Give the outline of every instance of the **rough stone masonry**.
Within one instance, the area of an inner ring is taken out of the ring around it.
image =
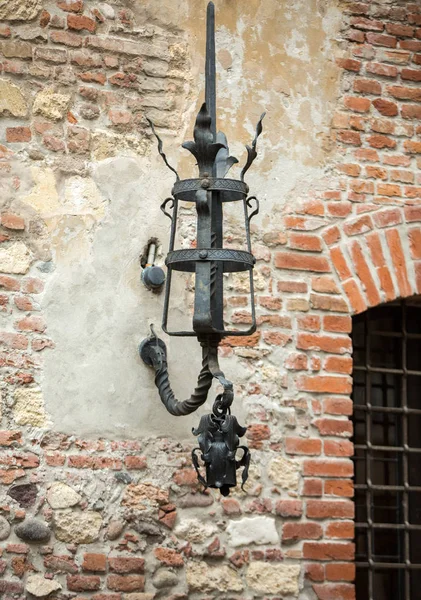
[[[172,179],[159,161],[146,117],[153,119],[172,162],[186,176],[194,167],[178,148],[189,137],[203,91],[204,3],[194,0],[109,0],[0,0],[0,174],[1,196],[0,261],[1,420],[0,425],[0,598],[29,598],[113,600],[270,600],[352,600],[354,571],[351,398],[351,316],[386,301],[421,293],[421,3],[387,0],[354,2],[343,0],[216,0],[219,122],[231,142],[231,152],[244,161],[243,143],[250,143],[258,114],[268,112],[250,189],[261,190],[261,213],[253,230],[259,332],[248,338],[225,339],[220,361],[236,382],[236,404],[246,425],[253,463],[247,488],[223,499],[201,488],[190,465],[191,429],[198,416],[176,420],[161,407],[150,373],[139,359],[136,346],[162,314],[162,296],[150,293],[140,283],[140,259],[150,238],[159,239],[158,264],[168,243],[168,227],[158,208],[171,189]],[[189,396],[201,361],[195,342],[168,341],[172,382],[179,396]],[[227,315],[233,325],[249,323],[245,282],[239,277],[228,280]],[[171,317],[182,320],[192,297],[190,280],[178,281]],[[179,242],[188,248],[194,240],[193,215],[186,209]],[[227,244],[242,243],[236,215],[228,215]]]

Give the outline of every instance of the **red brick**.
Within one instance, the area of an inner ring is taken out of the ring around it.
[[[46,327],[46,323],[42,317],[34,316],[28,316],[30,317],[25,317],[15,322],[15,327],[22,331],[32,331],[41,332],[45,331]]]
[[[96,470],[102,469],[106,469],[121,470],[123,465],[121,459],[107,456],[97,456],[75,455],[70,455],[68,458],[69,466],[75,468],[86,468]]]
[[[343,288],[350,302],[352,308],[355,313],[359,313],[366,310],[367,306],[356,283],[353,279],[350,279],[343,284]]]
[[[145,578],[141,575],[109,575],[107,579],[107,586],[110,590],[117,591],[129,592],[138,591],[142,592],[144,589]]]
[[[346,96],[344,99],[344,103],[345,107],[356,112],[363,113],[368,112],[370,109],[371,101],[367,98],[358,97],[350,96]]]
[[[324,363],[324,369],[328,372],[348,374],[352,373],[352,360],[350,357],[346,357],[330,356],[332,357],[327,357]]]
[[[323,500],[307,500],[307,507],[306,516],[309,518],[321,519],[328,518],[354,518],[354,503],[351,501],[343,500],[339,501]]]
[[[351,163],[344,163],[340,165],[339,164],[337,168],[345,174],[349,176],[356,177],[358,177],[361,171],[361,166],[357,164]]]
[[[355,72],[359,72],[360,69],[362,64],[361,61],[349,58],[338,58],[336,61],[337,65],[342,68],[346,70]]]
[[[111,570],[115,572],[120,574],[135,573],[144,573],[144,568],[145,562],[143,558],[118,556],[116,557],[109,557],[109,566]]]
[[[372,101],[373,106],[384,116],[396,116],[398,113],[398,107],[396,103],[382,98],[380,99],[376,99]]]
[[[377,270],[382,290],[385,292],[387,300],[392,300],[396,298],[396,294],[394,289],[394,285],[388,268],[386,265],[378,232],[374,232],[366,237],[367,244],[370,251],[371,258]]]
[[[275,266],[280,269],[299,270],[307,271],[326,272],[330,271],[328,261],[323,257],[301,254],[303,253],[285,252],[275,254]]]
[[[351,25],[356,28],[368,31],[383,31],[384,25],[382,21],[367,18],[359,17],[355,17],[351,19]]]
[[[355,564],[349,563],[328,563],[325,568],[326,578],[331,581],[348,581],[352,582],[355,578]]]
[[[16,443],[18,444],[22,444],[22,434],[20,431],[8,430],[0,431],[0,446],[11,446]]]
[[[421,101],[421,90],[417,87],[393,86],[389,86],[387,89],[390,94],[396,98],[403,100],[408,100]]]
[[[269,426],[261,424],[252,424],[248,426],[246,436],[249,440],[260,441],[270,439],[270,430]]]
[[[387,155],[383,155],[382,160],[383,163],[388,165],[395,166],[402,166],[409,167],[411,163],[411,157],[403,155],[399,155],[395,154],[389,155],[385,154]]]
[[[324,584],[314,584],[313,589],[318,599],[319,600],[355,600],[355,589],[354,585],[350,584],[332,584],[328,585]]]
[[[393,23],[386,23],[386,29],[387,33],[401,37],[413,37],[414,33],[414,28],[410,26],[406,25],[399,24]]]
[[[343,420],[327,418],[322,418],[324,419],[319,419],[314,422],[314,426],[318,428],[320,435],[324,436],[325,435],[334,436],[351,437],[353,429],[352,422],[348,420]]]
[[[305,559],[318,560],[354,560],[354,544],[349,542],[345,543],[323,542],[305,542],[303,546],[303,556]]]
[[[180,553],[175,550],[169,548],[163,547],[159,547],[154,549],[154,556],[164,565],[170,567],[184,567],[184,562],[183,557]]]
[[[26,350],[28,346],[28,338],[21,334],[16,334],[3,331],[0,331],[0,344],[7,347],[20,350]]]
[[[276,514],[283,517],[291,517],[298,518],[302,516],[303,509],[301,500],[279,500],[276,504]]]
[[[421,154],[421,142],[409,140],[404,141],[404,148],[405,152],[413,154]]]
[[[323,326],[326,331],[332,332],[336,332],[349,333],[352,327],[352,322],[350,316],[345,316],[329,315],[323,317]]]
[[[58,44],[62,44],[74,48],[82,46],[83,38],[76,34],[66,31],[57,30],[51,32],[50,37],[51,41]]]
[[[44,283],[41,279],[33,277],[27,277],[22,280],[22,292],[24,293],[37,294],[41,293],[44,289]]]
[[[331,258],[334,266],[341,280],[349,279],[352,275],[350,270],[348,266],[344,255],[342,251],[339,246],[331,247],[330,254]]]
[[[15,580],[13,581],[9,581],[4,579],[0,579],[0,593],[4,593],[11,594],[6,597],[8,598],[13,597],[10,595],[22,594],[24,590],[23,584],[20,582]]]
[[[330,538],[343,539],[354,539],[354,523],[349,521],[340,521],[336,522],[332,521],[333,522],[328,523],[326,529],[326,537]]]
[[[396,147],[397,141],[385,135],[377,134],[373,134],[367,138],[368,144],[374,148],[381,149],[387,148],[392,149]]]
[[[243,347],[253,347],[257,345],[259,341],[261,333],[257,332],[249,336],[239,337],[235,336],[231,336],[225,337],[222,341],[221,346]]]
[[[342,440],[338,441],[334,440],[324,440],[324,452],[326,456],[330,456],[349,457],[353,456],[354,450],[353,443],[348,440]]]
[[[358,93],[365,93],[375,95],[380,95],[382,91],[382,86],[378,81],[369,79],[358,78],[354,80],[353,86],[353,90]]]
[[[69,14],[67,17],[67,24],[69,29],[80,31],[84,30],[88,31],[92,33],[96,30],[96,21],[84,15]]]
[[[398,70],[395,66],[391,66],[386,64],[374,62],[369,62],[371,63],[367,63],[366,68],[367,72],[382,76],[394,78],[398,75]]]
[[[320,524],[316,523],[307,522],[303,523],[287,523],[283,525],[282,532],[282,541],[285,543],[294,543],[300,540],[305,539],[320,539],[323,534],[323,530]]]
[[[324,565],[316,563],[309,563],[305,565],[305,576],[308,580],[319,582],[324,580]]]
[[[277,288],[278,292],[295,293],[306,293],[308,289],[306,282],[292,281],[287,281],[277,281]]]
[[[388,35],[373,33],[366,33],[366,38],[369,43],[375,46],[382,46],[390,48],[394,48],[397,46],[397,42],[396,38]]]
[[[260,296],[259,299],[259,304],[266,309],[278,311],[282,308],[282,298],[280,297],[266,296]]]
[[[308,459],[304,461],[303,475],[308,476],[331,477],[352,477],[353,473],[353,464],[351,460],[339,460],[341,459],[333,460]]]
[[[323,401],[323,409],[326,414],[341,415],[352,415],[353,409],[353,405],[352,400],[348,399],[340,398],[325,398]]]
[[[280,332],[272,331],[263,331],[263,339],[267,344],[279,346],[283,347],[292,339],[290,334]]]
[[[410,244],[411,256],[412,258],[417,260],[421,259],[421,229],[412,229],[408,231],[408,235]]]
[[[406,186],[405,185],[404,190],[405,197],[418,200],[421,199],[421,186]]]
[[[60,0],[57,2],[57,6],[64,11],[69,12],[76,12],[74,13],[82,12],[84,4],[83,0]]]
[[[45,10],[42,10],[39,21],[40,27],[44,28],[49,24],[51,17],[50,13],[44,9]]]
[[[48,555],[43,558],[44,565],[47,570],[55,572],[66,572],[72,574],[78,573],[79,568],[71,556],[65,555]]]
[[[380,167],[367,166],[366,165],[365,170],[367,177],[370,177],[378,179],[386,179],[387,177],[387,170]]]
[[[420,82],[421,80],[421,70],[417,70],[406,68],[401,70],[401,77],[403,80],[407,80],[416,82]]]
[[[293,370],[308,370],[308,358],[306,354],[298,353],[290,353],[286,358],[284,364],[286,369]]]
[[[352,351],[352,346],[350,338],[347,336],[340,336],[336,337],[309,333],[299,333],[297,337],[297,348],[305,350],[315,350],[338,354],[341,354]]]
[[[337,132],[337,137],[339,141],[345,144],[353,145],[356,146],[360,146],[361,144],[361,137],[359,133],[355,131],[342,130]]]
[[[5,288],[6,290],[15,291],[19,291],[20,289],[20,281],[12,277],[6,275],[0,274],[0,289]]]
[[[352,210],[352,206],[350,202],[346,201],[339,202],[330,202],[327,204],[328,214],[334,217],[344,218],[350,214]]]
[[[303,495],[308,496],[322,496],[323,492],[323,481],[320,479],[305,479],[303,486]]]
[[[381,228],[399,224],[403,222],[401,210],[396,208],[397,209],[390,209],[377,212],[373,215],[373,219],[376,225]],[[401,195],[399,194],[392,194],[395,195]],[[380,193],[384,193],[384,191]]]
[[[82,569],[86,571],[91,571],[106,572],[106,563],[107,562],[105,554],[95,553],[85,553],[83,558]]]
[[[407,222],[417,222],[421,221],[421,206],[406,206],[404,209],[405,217]]]
[[[365,34],[363,31],[350,29],[347,33],[346,36],[351,42],[362,43],[365,41]]]
[[[399,47],[405,50],[408,50],[412,52],[420,52],[421,50],[421,41],[413,40],[401,40],[399,43]]]
[[[320,455],[321,451],[322,444],[320,439],[301,438],[291,437],[287,437],[285,440],[285,450],[287,454],[312,455]]]
[[[96,591],[100,589],[101,581],[99,576],[68,575],[67,578],[67,587],[69,591],[83,592],[84,591]]]
[[[124,462],[125,465],[128,470],[141,470],[147,468],[147,458],[144,456],[135,456],[131,455],[125,457]]]
[[[6,141],[10,143],[18,143],[27,142],[31,141],[32,136],[31,131],[32,130],[28,127],[19,126],[21,127],[6,127]]]
[[[297,381],[297,390],[318,393],[348,394],[351,392],[352,386],[348,377],[330,376],[300,376]]]
[[[325,480],[324,491],[325,495],[331,495],[343,497],[353,497],[354,493],[354,489],[352,480],[347,479],[337,479],[333,480]]]
[[[316,235],[296,233],[290,233],[289,238],[289,246],[293,249],[305,250],[313,252],[320,252],[322,249],[322,244],[320,238]]]
[[[411,295],[412,291],[407,272],[405,255],[399,233],[396,229],[388,229],[385,233],[396,275],[401,296],[404,297]]]
[[[297,318],[297,322],[299,329],[303,330],[316,332],[320,330],[320,317],[316,315],[308,315]]]
[[[355,241],[351,244],[350,251],[354,263],[355,271],[362,282],[368,302],[370,306],[375,306],[381,303],[381,299],[376,284],[373,279],[370,268],[365,259],[363,250],[359,242]]]
[[[65,455],[58,452],[53,452],[55,453],[46,453],[45,456],[45,460],[47,465],[52,466],[62,466],[64,465],[66,461],[66,457]]]
[[[355,220],[346,222],[343,227],[344,232],[349,236],[359,235],[373,229],[373,224],[370,215],[365,215]]]
[[[339,296],[315,294],[311,294],[310,299],[311,307],[316,310],[330,311],[339,312],[348,312],[348,308],[346,303],[343,298]]]
[[[335,294],[339,292],[338,286],[337,286],[336,282],[333,277],[326,275],[320,275],[322,276],[312,277],[312,289],[316,292],[331,294]]]

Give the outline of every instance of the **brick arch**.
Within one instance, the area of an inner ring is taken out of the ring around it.
[[[321,234],[327,246],[333,273],[337,275],[338,283],[349,306],[349,314],[357,314],[379,304],[421,293],[421,205],[395,206],[364,214],[360,216],[346,219],[340,223],[327,227]]]

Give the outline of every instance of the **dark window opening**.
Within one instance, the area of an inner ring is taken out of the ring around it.
[[[353,417],[355,450],[354,459],[356,541],[356,600],[421,600],[421,298],[412,298],[371,309],[353,318],[353,391],[354,413]]]

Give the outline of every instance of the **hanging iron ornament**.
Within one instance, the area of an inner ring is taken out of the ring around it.
[[[189,399],[180,402],[176,399],[169,382],[166,345],[156,335],[151,325],[151,335],[140,344],[139,353],[144,362],[155,369],[155,382],[162,402],[170,414],[177,416],[190,414],[205,403],[214,378],[222,385],[223,391],[215,400],[212,413],[202,416],[199,426],[192,433],[198,437],[199,448],[193,449],[192,460],[200,482],[206,487],[218,488],[223,496],[228,495],[230,488],[236,486],[236,471],[242,466],[242,486],[247,481],[250,456],[248,448],[240,445],[240,439],[246,431],[231,413],[233,398],[233,384],[225,378],[218,361],[218,346],[224,336],[251,335],[256,329],[253,281],[254,258],[251,252],[250,219],[259,212],[259,203],[256,197],[248,197],[249,189],[243,178],[257,155],[256,149],[257,139],[262,131],[263,113],[257,125],[256,134],[251,146],[247,146],[247,160],[238,180],[224,178],[228,171],[238,160],[230,155],[225,134],[216,131],[215,15],[214,3],[210,2],[207,8],[206,71],[205,102],[198,113],[194,129],[194,140],[182,145],[196,157],[199,173],[199,178],[181,180],[175,169],[169,164],[160,139],[150,121],[151,129],[158,142],[158,152],[177,178],[170,197],[161,206],[162,212],[171,219],[171,234],[166,264],[168,268],[162,329],[172,336],[196,336],[202,348],[202,367],[195,390]],[[250,285],[251,325],[247,331],[229,330],[224,328],[223,307],[223,274],[248,272]],[[191,331],[171,331],[167,328],[172,271],[195,273],[194,311]],[[239,201],[243,204],[247,251],[223,248],[223,203]],[[174,250],[179,201],[195,203],[197,214],[197,233],[196,248]],[[205,467],[205,476],[200,471],[198,450]],[[172,214],[166,211],[169,202]]]

